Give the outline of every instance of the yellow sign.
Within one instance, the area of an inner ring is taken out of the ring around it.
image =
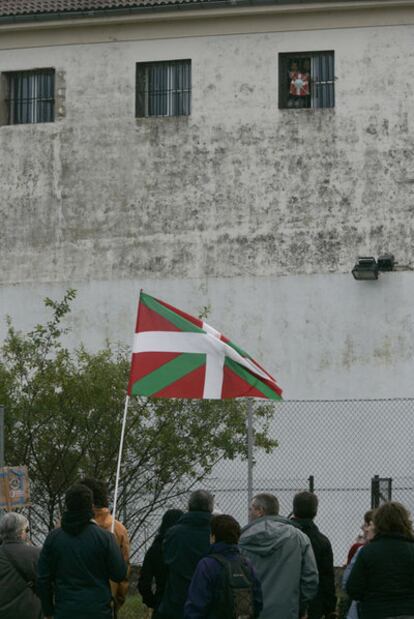
[[[0,508],[8,510],[18,507],[27,507],[30,503],[29,477],[26,466],[19,466],[15,467],[4,467],[0,468]]]

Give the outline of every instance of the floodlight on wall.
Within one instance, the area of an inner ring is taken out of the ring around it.
[[[378,265],[374,257],[358,257],[357,262],[352,270],[353,277],[357,280],[377,280],[379,270]]]

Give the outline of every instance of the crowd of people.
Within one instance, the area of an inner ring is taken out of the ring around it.
[[[196,490],[190,495],[187,512],[171,508],[164,513],[157,535],[145,555],[138,582],[138,589],[146,606],[151,609],[154,619],[336,619],[337,600],[332,548],[329,539],[320,532],[314,521],[318,508],[318,496],[306,490],[295,495],[290,518],[280,517],[278,498],[268,493],[257,494],[250,505],[249,524],[242,529],[231,515],[214,513],[214,496],[208,490]],[[0,521],[0,619],[111,619],[116,617],[125,600],[128,589],[129,547],[127,530],[110,514],[106,484],[99,480],[86,478],[66,491],[65,509],[58,527],[50,531],[41,550],[28,542],[28,521],[22,514],[7,512]],[[409,513],[401,503],[389,502],[365,514],[362,539],[351,547],[343,583],[351,602],[346,619],[414,619],[414,536]]]

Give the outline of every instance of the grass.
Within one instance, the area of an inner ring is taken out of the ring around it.
[[[118,615],[118,619],[149,619],[150,615],[149,610],[142,602],[141,597],[137,594],[128,596],[125,603],[122,607]]]
[[[128,596],[118,616],[118,619],[150,619],[151,616],[150,611],[142,602],[141,597],[137,594],[133,594]],[[338,602],[338,615],[339,619],[344,619],[346,615],[348,604],[346,596],[340,589],[337,590]]]

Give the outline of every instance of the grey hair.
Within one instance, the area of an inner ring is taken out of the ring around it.
[[[26,517],[19,513],[13,512],[9,512],[4,515],[0,521],[0,539],[5,542],[9,542],[18,541],[22,539],[22,534],[29,525],[29,523]]]
[[[196,511],[207,512],[212,513],[214,506],[214,497],[209,491],[200,489],[192,492],[189,498],[188,507],[188,511]]]
[[[276,496],[272,494],[268,493],[262,493],[257,495],[253,498],[253,502],[255,506],[261,508],[263,511],[264,515],[279,515],[279,502]]]

